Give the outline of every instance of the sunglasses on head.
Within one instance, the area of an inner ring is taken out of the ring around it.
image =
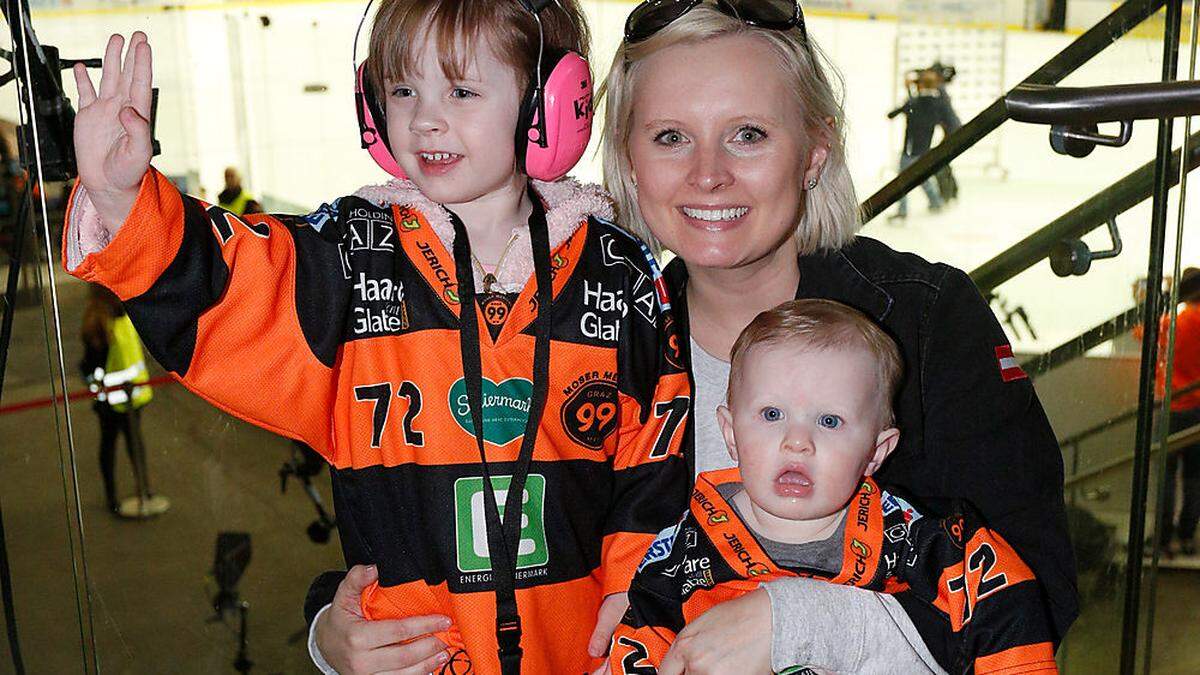
[[[716,0],[715,7],[721,12],[754,27],[777,30],[785,30],[798,27],[806,43],[807,37],[802,10],[797,0]],[[705,0],[645,0],[633,10],[626,21],[624,34],[626,43],[635,43],[647,39],[701,4]]]

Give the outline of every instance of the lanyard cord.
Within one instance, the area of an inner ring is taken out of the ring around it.
[[[520,451],[508,486],[502,522],[484,447],[482,400],[482,366],[473,274],[469,240],[465,227],[455,213],[450,213],[455,235],[453,249],[460,302],[460,349],[473,429],[480,456],[485,496],[484,507],[493,580],[497,603],[496,628],[501,668],[503,675],[519,675],[522,652],[520,647],[521,625],[515,595],[516,551],[519,544],[524,488],[548,391],[551,328],[552,324],[552,287],[548,233],[544,211],[537,196],[530,190],[529,195],[534,207],[529,221],[534,263],[537,307],[533,369],[533,387],[528,416]]]

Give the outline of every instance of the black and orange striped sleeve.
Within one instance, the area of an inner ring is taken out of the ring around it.
[[[686,511],[682,519],[657,534],[639,564],[628,591],[630,604],[611,641],[609,655],[610,671],[615,675],[650,675],[656,672],[679,631],[686,625],[684,613],[684,598],[681,583],[688,575],[680,573],[685,546],[675,547],[676,542],[684,530],[690,530],[690,534],[684,533],[684,540],[693,537],[703,548],[696,552],[713,553],[705,538],[701,543],[701,534]]]
[[[690,452],[690,383],[686,372],[681,366],[675,324],[658,269],[646,246],[622,233],[611,242],[623,248],[621,255],[631,263],[623,292],[628,311],[621,324],[617,355],[619,414],[618,441],[613,459],[614,481],[602,557],[605,594],[625,591],[656,533],[676,521],[685,504],[692,477],[683,453]]]
[[[910,587],[896,594],[934,654],[949,672],[1000,673],[1055,673],[1053,628],[1049,602],[1031,569],[1001,535],[986,527],[970,507],[961,507],[960,514],[944,519],[924,518],[913,522],[903,562],[898,567],[899,577]]]
[[[108,287],[122,300],[142,339],[153,356],[185,386],[218,407],[238,417],[279,434],[304,441],[333,462],[331,415],[335,391],[335,364],[348,296],[334,229],[322,234],[299,218],[261,214],[241,216],[182,194],[161,174],[152,168],[143,179],[134,208],[115,236],[100,250],[83,255],[78,238],[95,211],[81,187],[72,194],[64,229],[64,267],[76,277]]]
[[[662,629],[657,630],[647,625],[636,628],[624,622],[617,627],[613,637],[609,654],[610,672],[616,675],[655,675],[673,641],[661,633]]]

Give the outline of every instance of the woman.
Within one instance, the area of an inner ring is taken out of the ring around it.
[[[845,165],[841,106],[814,45],[807,39],[798,5],[758,0],[712,3],[658,1],[635,8],[606,83],[605,176],[625,226],[678,256],[664,271],[687,339],[681,344],[692,370],[697,471],[729,465],[714,417],[726,387],[729,350],[741,329],[759,312],[795,297],[826,297],[854,306],[879,321],[902,346],[907,373],[895,406],[903,440],[879,476],[925,498],[925,506],[937,512],[958,496],[972,501],[1036,571],[1061,637],[1077,613],[1072,558],[1063,513],[1061,455],[1031,384],[1019,369],[1001,367],[1007,338],[966,274],[854,235],[859,225],[856,196]],[[761,672],[807,662],[840,672],[911,672],[955,661],[946,635],[921,635],[890,596],[802,579],[780,581],[698,617],[680,634],[660,673]],[[370,570],[355,567],[316,627],[319,649],[344,672],[369,672],[418,665],[441,648],[429,637],[397,645],[428,631],[429,616],[378,626],[355,621],[356,589],[370,580]]]

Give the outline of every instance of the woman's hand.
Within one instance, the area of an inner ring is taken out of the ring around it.
[[[686,625],[676,638],[659,668],[659,675],[680,675],[685,672],[691,675],[734,673],[771,673],[772,619],[770,599],[766,591],[761,588],[740,598],[716,605]]]
[[[153,150],[149,119],[151,112],[152,54],[146,35],[139,31],[132,35],[122,63],[122,52],[125,42],[121,35],[111,35],[104,58],[98,95],[83,64],[76,64],[73,70],[78,88],[79,108],[75,118],[74,138],[79,180],[86,189],[106,228],[113,237],[136,201],[141,179],[148,169]]]
[[[448,658],[444,643],[430,633],[449,628],[450,619],[437,615],[409,617],[404,619],[371,621],[363,617],[360,604],[361,592],[378,578],[377,568],[358,565],[351,568],[339,586],[330,607],[318,618],[316,626],[316,641],[324,660],[341,675],[356,675],[386,672],[407,675],[423,675],[437,670]]]
[[[628,594],[623,592],[607,595],[598,611],[596,625],[589,641],[588,652],[591,657],[598,658],[606,656],[615,630],[629,606]],[[594,675],[607,675],[610,671],[607,661],[592,674]]]

